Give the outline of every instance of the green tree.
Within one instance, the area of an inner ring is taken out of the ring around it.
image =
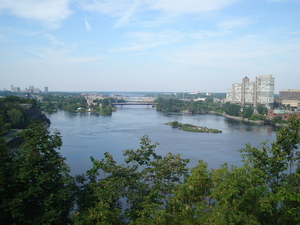
[[[7,112],[8,117],[9,116],[11,123],[12,127],[15,128],[19,127],[22,123],[23,123],[24,119],[23,115],[21,111],[15,108],[11,109],[11,110]]]
[[[300,138],[300,121],[299,117],[295,114],[293,114],[289,116],[288,121],[288,126],[286,127],[282,127],[278,133],[277,131],[276,138],[276,143],[286,155],[287,160],[289,163],[289,172],[291,175],[292,171],[292,168],[296,160],[299,159],[300,154],[299,153],[298,148],[299,150]]]
[[[261,105],[258,105],[257,108],[258,113],[262,115],[264,115],[268,113],[268,109],[265,107]]]
[[[276,115],[271,121],[271,122],[274,126],[276,123],[281,123],[282,119],[283,118],[279,115]]]
[[[174,127],[175,128],[179,126],[181,124],[177,121],[173,121],[171,124],[173,128]]]
[[[243,117],[247,118],[251,117],[252,113],[253,115],[254,109],[251,107],[244,107],[243,110]]]
[[[161,208],[165,207],[165,204],[172,195],[174,187],[180,182],[183,175],[187,174],[188,170],[186,167],[188,160],[181,159],[179,155],[174,155],[170,153],[163,157],[155,153],[156,144],[152,144],[147,135],[141,137],[141,145],[140,149],[134,150],[128,150],[124,151],[125,161],[126,165],[117,165],[113,158],[109,153],[105,153],[105,158],[99,161],[92,159],[93,167],[88,173],[91,181],[88,187],[91,191],[94,201],[90,207],[85,207],[85,209],[75,214],[74,218],[75,224],[123,224],[129,220],[131,224],[147,224],[154,213],[158,212]],[[122,214],[122,205],[121,201],[126,202],[128,206],[123,206],[124,214]],[[102,179],[97,178],[101,173]]]
[[[299,152],[298,150],[300,142],[300,118],[295,115],[289,117],[287,127],[282,127],[277,133],[277,140],[269,146],[264,142],[260,148],[254,148],[246,144],[246,148],[241,150],[245,163],[260,171],[260,178],[264,180],[264,187],[267,189],[265,194],[269,203],[268,210],[264,211],[260,218],[260,224],[300,224],[300,190],[299,185],[300,173],[299,166],[294,170],[292,166],[297,162],[299,163]]]
[[[255,121],[263,120],[267,117],[266,116],[259,114],[253,114],[248,118],[251,120],[257,120]]]
[[[11,185],[14,181],[14,179],[13,174],[14,170],[12,162],[13,157],[13,153],[9,151],[9,150],[5,144],[5,140],[4,139],[0,137],[0,224],[13,224],[13,219],[11,214],[10,205],[10,200],[15,193],[14,194],[13,186]],[[1,124],[1,119],[0,122]]]
[[[10,127],[10,124],[4,123],[1,114],[0,116],[0,136],[4,134],[9,131]]]
[[[240,112],[241,106],[234,104],[232,104],[228,102],[226,102],[226,103],[222,105],[222,110],[227,114],[233,116],[239,116]]]
[[[174,188],[174,196],[167,202],[167,207],[153,214],[155,223],[150,221],[148,224],[250,224],[300,224],[300,188],[299,184],[300,176],[300,172],[299,163],[297,168],[290,167],[299,161],[300,127],[300,118],[294,115],[289,118],[288,127],[283,127],[277,134],[277,140],[271,144],[264,143],[258,148],[252,147],[248,144],[240,151],[243,157],[244,165],[239,168],[234,166],[230,167],[226,164],[217,169],[207,170],[207,164],[202,161],[195,167],[191,171],[184,183],[180,184]]]
[[[55,149],[59,149],[62,143],[60,135],[57,131],[52,135],[44,127],[43,123],[36,123],[28,129],[22,132],[22,137],[26,140],[20,149],[13,154],[12,162],[7,167],[12,169],[11,179],[6,179],[4,184],[10,191],[1,202],[1,209],[6,212],[5,218],[1,221],[7,224],[67,224],[69,214],[73,206],[71,187],[72,182],[68,174],[69,170],[68,166],[64,163],[64,158]],[[6,221],[12,221],[8,223]]]

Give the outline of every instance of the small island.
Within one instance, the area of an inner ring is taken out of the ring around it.
[[[173,121],[173,122],[166,123],[166,125],[169,125],[173,127],[174,128],[179,128],[180,130],[192,132],[197,132],[214,133],[222,133],[222,131],[217,129],[215,129],[204,127],[197,126],[190,124],[182,124],[177,121]]]

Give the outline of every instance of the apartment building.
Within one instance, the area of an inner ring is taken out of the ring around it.
[[[245,105],[251,105],[256,106],[259,104],[266,106],[268,106],[274,102],[274,78],[270,75],[262,75],[256,77],[255,82],[251,82],[249,78],[245,76],[242,80],[242,83],[238,83],[232,84],[232,89],[227,89],[226,96],[226,101],[236,104]]]

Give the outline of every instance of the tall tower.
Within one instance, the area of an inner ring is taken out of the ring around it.
[[[247,83],[251,80],[247,77],[244,77],[242,80],[242,84],[241,97],[241,101],[242,105],[245,105],[245,83]]]
[[[48,93],[48,87],[44,87],[44,93]]]
[[[267,106],[273,103],[274,101],[274,81],[275,79],[271,76],[273,75],[262,75],[256,77],[255,88],[255,101],[253,101],[257,104],[261,104]]]
[[[34,91],[34,86],[29,86],[29,90],[32,94]]]

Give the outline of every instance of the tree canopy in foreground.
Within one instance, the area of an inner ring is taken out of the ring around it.
[[[0,141],[1,153],[0,172],[1,218],[2,224],[150,224],[268,224],[300,224],[300,178],[299,155],[300,133],[300,120],[297,116],[291,115],[288,121],[289,126],[281,128],[277,133],[277,140],[272,143],[263,143],[258,148],[247,144],[240,150],[244,163],[242,167],[231,166],[225,163],[217,169],[209,169],[206,163],[200,160],[197,166],[191,169],[187,167],[188,160],[169,153],[164,156],[156,154],[155,150],[158,144],[152,143],[147,135],[142,137],[139,150],[124,150],[124,164],[118,165],[111,155],[107,151],[103,159],[97,160],[91,157],[93,167],[83,175],[79,175],[71,179],[67,166],[63,159],[57,151],[61,145],[61,138],[59,133],[50,134],[44,127],[37,124],[24,132],[25,142],[19,151],[11,152],[6,148],[4,143]]]

